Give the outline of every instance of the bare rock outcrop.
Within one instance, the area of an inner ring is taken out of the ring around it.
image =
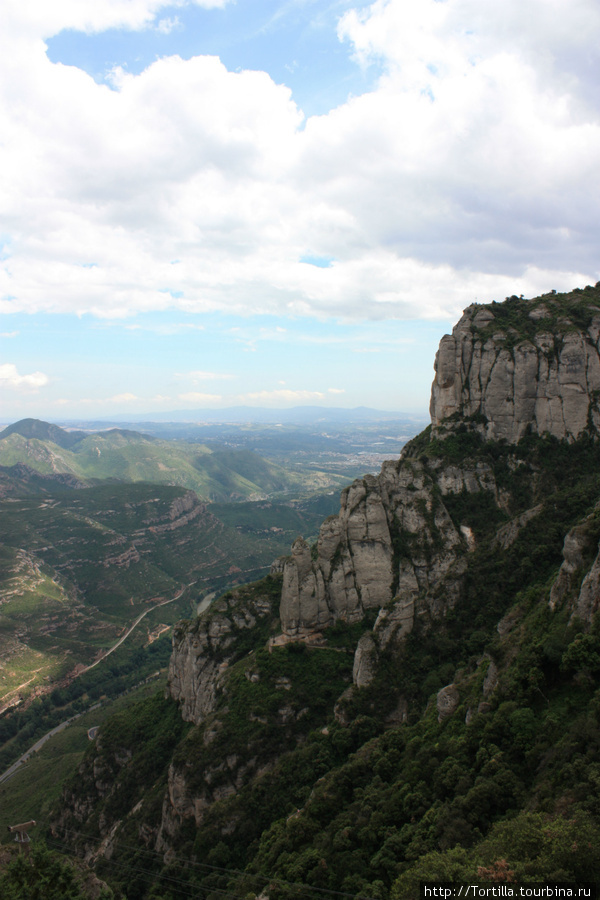
[[[357,687],[364,687],[371,683],[376,673],[377,655],[377,649],[371,633],[367,632],[360,639],[355,653],[353,669],[353,684]]]
[[[443,688],[437,693],[436,700],[436,707],[438,714],[438,720],[439,722],[453,714],[458,707],[460,702],[460,697],[458,689],[453,683]]]
[[[255,625],[258,619],[268,615],[272,612],[271,600],[258,591],[240,601],[239,592],[232,592],[219,600],[194,622],[181,626],[173,636],[173,651],[170,659],[168,681],[168,693],[180,705],[182,718],[197,724],[204,720],[208,714],[214,710],[222,683],[234,650],[236,636]]]
[[[377,675],[380,655],[393,643],[398,644],[412,631],[418,616],[430,621],[446,612],[458,599],[466,566],[465,557],[472,544],[471,531],[452,521],[443,499],[451,494],[489,492],[497,500],[498,493],[493,473],[487,465],[447,466],[407,457],[398,461],[384,463],[379,477],[368,476],[356,482],[341,494],[340,513],[323,522],[316,546],[312,551],[301,537],[293,543],[291,556],[284,561],[280,614],[283,640],[314,640],[314,636],[339,620],[352,623],[362,618],[369,609],[377,609],[378,613],[372,632],[366,632],[357,643],[353,667],[353,689],[368,686]],[[340,722],[344,720],[343,704],[338,704],[336,716]]]
[[[206,506],[198,500],[197,495],[192,491],[188,491],[183,495],[175,499],[170,505],[168,513],[159,524],[151,524],[149,530],[155,534],[160,534],[173,531],[188,524],[202,514],[206,514]]]
[[[373,635],[379,646],[410,631],[417,616],[441,616],[458,601],[468,553],[477,549],[475,534],[468,522],[452,521],[445,499],[457,494],[489,493],[498,508],[510,513],[510,496],[498,488],[491,465],[480,459],[455,464],[439,455],[415,458],[406,455],[397,462],[384,463],[380,474],[358,480],[341,494],[340,512],[323,523],[314,553],[301,538],[284,564],[280,617],[284,637],[303,640],[341,619],[348,622],[360,620],[371,607],[382,611]],[[484,438],[516,443],[529,431],[571,441],[600,424],[600,308],[594,306],[596,292],[565,295],[550,294],[531,302],[514,296],[506,303],[468,307],[451,334],[442,338],[437,356],[431,398],[432,437],[444,438],[456,427],[478,431]],[[514,543],[522,529],[541,511],[539,506],[523,512],[497,532],[497,548],[504,550]],[[357,660],[357,677],[362,679],[366,655]],[[587,594],[581,599],[581,609],[593,606]]]
[[[537,434],[547,433],[561,439],[576,440],[588,426],[597,431],[600,423],[600,413],[597,402],[600,385],[600,358],[598,338],[600,331],[600,309],[589,304],[586,308],[579,294],[577,300],[585,315],[569,318],[564,297],[550,294],[531,302],[511,297],[506,304],[468,307],[450,335],[442,337],[436,358],[430,410],[434,432],[456,414],[464,420],[474,416],[487,438],[515,443],[530,429]]]
[[[322,525],[314,553],[301,537],[296,540],[284,565],[280,613],[283,634],[290,639],[305,639],[340,620],[350,622],[359,621],[370,608],[380,611],[374,632],[381,646],[385,647],[393,637],[410,633],[417,614],[439,615],[456,602],[466,564],[463,557],[472,544],[471,533],[454,524],[443,502],[443,496],[454,493],[488,490],[496,497],[497,491],[492,472],[483,466],[461,469],[457,466],[441,467],[414,459],[385,462],[378,477],[366,476],[342,492],[339,515],[328,518]]]
[[[593,616],[600,608],[600,502],[594,511],[567,533],[563,546],[563,562],[550,591],[549,606],[554,610],[566,603],[571,613],[571,618],[576,617],[583,621],[586,626],[591,625]]]

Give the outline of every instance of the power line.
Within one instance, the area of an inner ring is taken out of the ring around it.
[[[124,870],[138,873],[145,882],[153,884],[161,880],[171,882],[183,886],[171,888],[184,896],[191,897],[195,895],[189,891],[190,885],[178,879],[148,870],[124,864],[111,859],[112,860],[104,860],[109,867],[116,867]],[[60,842],[49,840],[48,845],[56,849],[65,848],[69,846]],[[200,888],[195,890],[204,890]],[[199,896],[196,892],[195,896]],[[233,895],[228,896],[233,897]]]
[[[277,885],[303,892],[310,895],[327,895],[335,897],[346,897],[355,900],[375,900],[365,895],[340,891],[291,882],[277,876],[260,873],[254,874],[241,870],[216,866],[207,863],[203,863],[187,858],[175,856],[171,860],[185,865],[220,873],[231,876],[237,876],[252,881],[262,881],[268,884]],[[159,851],[130,845],[118,840],[113,840],[112,844],[124,850],[129,850],[139,854],[152,855],[160,858]],[[60,829],[66,834],[71,834],[89,840],[96,840],[95,836],[64,827],[53,825],[52,827]],[[223,893],[227,896],[233,896],[212,886],[209,890],[219,893]],[[116,861],[112,860],[105,860],[111,863]],[[164,877],[157,874],[154,877]],[[46,825],[51,824],[46,821]]]

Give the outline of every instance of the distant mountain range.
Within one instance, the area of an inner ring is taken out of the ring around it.
[[[123,423],[176,422],[195,421],[216,423],[293,424],[304,425],[323,422],[354,424],[382,421],[415,421],[424,424],[429,421],[425,411],[421,414],[392,411],[384,411],[366,407],[358,407],[353,409],[313,406],[301,406],[284,409],[242,406],[223,409],[207,409],[179,410],[157,413],[146,413],[135,416],[121,415],[95,420],[95,424],[110,423]]]
[[[193,490],[203,499],[218,501],[253,499],[296,488],[302,483],[300,477],[248,450],[236,450],[182,442],[165,441],[130,430],[114,429],[92,434],[80,431],[70,432],[49,423],[33,419],[25,419],[10,426],[0,433],[0,466],[24,465],[43,475],[65,473],[87,482],[108,479],[135,482],[141,481],[182,486]]]

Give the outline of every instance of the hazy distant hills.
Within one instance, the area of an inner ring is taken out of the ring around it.
[[[222,501],[255,498],[289,490],[301,484],[298,476],[248,450],[214,449],[205,445],[161,440],[129,430],[115,429],[90,435],[83,432],[69,432],[57,426],[34,419],[25,419],[10,426],[0,433],[0,466],[10,467],[20,463],[43,475],[65,473],[85,481],[112,479],[133,482],[143,481],[181,486],[193,490],[203,499]]]
[[[384,411],[367,407],[346,408],[313,406],[299,406],[287,409],[260,407],[239,406],[222,409],[212,409],[206,408],[170,411],[161,413],[142,414],[133,418],[129,415],[111,417],[111,422],[132,422],[141,423],[146,421],[161,422],[183,422],[187,421],[228,423],[283,424],[296,424],[303,425],[319,423],[340,423],[353,424],[404,419],[409,420],[413,418],[420,422],[425,420],[425,416],[415,416],[405,413],[390,411]]]

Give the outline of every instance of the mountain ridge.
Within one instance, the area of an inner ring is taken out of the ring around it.
[[[600,839],[600,811],[596,790],[600,761],[600,447],[594,414],[594,387],[583,397],[590,414],[579,431],[542,432],[527,380],[511,378],[525,337],[520,329],[532,308],[552,301],[564,306],[551,321],[555,352],[546,359],[561,402],[572,390],[559,376],[569,333],[587,347],[588,313],[598,298],[598,288],[589,288],[582,298],[554,294],[531,301],[514,297],[492,325],[474,321],[481,308],[468,308],[461,329],[512,385],[512,412],[497,435],[492,417],[499,396],[462,367],[470,393],[453,380],[453,403],[434,401],[433,423],[376,475],[357,480],[342,493],[339,513],[323,521],[316,546],[296,538],[290,555],[276,560],[267,579],[225,593],[201,617],[180,623],[174,635],[167,696],[106,727],[83,762],[77,781],[68,786],[53,826],[56,837],[86,830],[75,842],[105,878],[113,860],[130,867],[136,859],[126,845],[141,844],[153,861],[155,889],[167,889],[171,861],[178,858],[178,877],[192,890],[283,900],[302,888],[389,900],[417,898],[420,881],[490,881],[494,884],[600,880],[600,861],[592,849]],[[160,736],[162,752],[151,756],[143,742]],[[144,898],[149,889],[138,881],[134,889]],[[473,409],[473,384],[482,388]]]
[[[5,427],[0,433],[0,440],[6,439],[12,434],[18,434],[26,438],[33,438],[51,441],[64,449],[68,449],[80,441],[87,434],[82,431],[68,431],[56,425],[35,418],[25,418]]]
[[[287,489],[300,483],[300,477],[248,450],[238,450],[163,440],[127,429],[113,429],[93,434],[76,432],[74,441],[64,436],[71,434],[39,420],[22,420],[0,434],[0,466],[23,464],[43,475],[66,474],[87,482],[113,478],[134,482],[144,481],[177,485],[194,490],[205,500],[224,500],[256,498]]]

